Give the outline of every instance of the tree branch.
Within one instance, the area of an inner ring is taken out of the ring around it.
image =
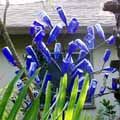
[[[7,12],[9,6],[9,2],[10,1],[6,0],[6,4],[3,19],[3,23],[1,19],[0,20],[0,26],[1,34],[7,45],[11,51],[13,55],[14,59],[15,57],[16,63],[18,68],[20,69],[24,68],[24,67],[21,61],[20,60],[20,59],[13,44],[11,39],[8,33],[6,26],[5,27],[6,22],[6,18]],[[32,101],[34,98],[31,90],[29,87],[28,92],[31,99]],[[25,72],[24,75],[24,79],[23,77],[24,82],[26,80],[28,80],[28,78]]]
[[[7,11],[9,7],[9,0],[6,0],[6,4],[3,17],[3,24],[6,25],[6,21]]]
[[[111,13],[117,14],[115,13],[120,13],[120,4],[117,3],[113,1],[107,1],[104,5],[104,6],[103,10],[106,11],[113,12]]]

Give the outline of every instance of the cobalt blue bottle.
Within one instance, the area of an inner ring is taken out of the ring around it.
[[[56,8],[59,15],[61,19],[65,24],[67,27],[67,19],[64,11],[62,7],[60,6],[59,6]]]
[[[98,34],[101,39],[105,41],[106,37],[105,36],[104,31],[100,24],[96,24],[95,27]]]
[[[54,52],[54,56],[55,60],[58,60],[60,56],[61,52],[61,43],[55,43]]]
[[[76,32],[79,27],[79,23],[77,19],[76,18],[72,18],[72,19],[67,27],[67,31],[70,33],[72,33],[72,34]]]
[[[34,62],[36,62],[39,67],[40,65],[40,63],[36,53],[35,52],[32,46],[30,45],[28,45],[25,49],[27,53],[27,54],[31,56]]]
[[[56,24],[58,25],[55,25],[53,29],[51,31],[49,35],[47,44],[49,45],[50,44],[57,39],[58,35],[61,33],[63,26],[60,24]]]
[[[90,99],[91,99],[95,93],[96,87],[97,87],[97,83],[98,83],[96,79],[92,79],[91,82],[88,92],[87,96],[89,100]]]
[[[104,57],[103,58],[104,64],[109,60],[111,55],[111,51],[108,49],[107,48],[104,54]]]
[[[52,28],[53,26],[51,21],[48,15],[43,11],[41,11],[40,14],[40,19],[48,25],[48,27]]]
[[[4,47],[2,50],[2,54],[4,55],[8,62],[12,64],[14,66],[16,66],[16,62],[14,58],[12,53],[8,47]]]

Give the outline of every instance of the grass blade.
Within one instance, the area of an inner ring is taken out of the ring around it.
[[[92,120],[93,119],[90,114],[88,115],[87,116],[86,120]]]
[[[43,115],[42,120],[46,120],[47,116],[46,115],[46,114],[49,110],[51,102],[51,83],[52,82],[48,81],[47,89],[46,90],[45,103],[43,113],[42,117]],[[45,115],[46,117],[44,117]]]
[[[76,106],[76,110],[75,108],[74,113],[72,119],[72,120],[76,120],[79,119],[80,115],[81,112],[84,106],[85,101],[86,99],[87,93],[89,86],[89,75],[90,74],[86,73],[84,81],[80,95],[78,99],[77,105]]]
[[[66,74],[61,78],[60,83],[60,87],[58,95],[59,97],[55,107],[55,109],[52,116],[52,120],[56,120],[54,119],[56,118],[58,114],[60,114],[64,106],[65,102],[66,95],[67,81],[67,74]],[[62,114],[61,114],[58,119],[58,120],[62,120]]]
[[[36,120],[36,118],[38,115],[40,104],[40,97],[44,86],[45,80],[48,72],[47,70],[44,76],[43,81],[43,82],[38,95],[34,101],[33,101],[31,106],[27,112],[25,114],[23,120],[29,120],[27,119],[31,120],[29,119]]]
[[[65,116],[65,120],[69,120],[67,119],[72,120],[73,112],[76,100],[78,92],[78,78],[77,76],[74,82],[74,85],[72,90],[70,99],[67,110],[66,111]]]
[[[86,111],[82,111],[80,117],[80,119],[78,120],[86,120]]]
[[[11,95],[14,88],[14,86],[16,82],[22,75],[24,71],[24,69],[22,70],[14,77],[12,81],[9,82],[11,83],[9,83],[7,88],[0,103],[0,119],[2,119],[5,108],[8,102],[9,98]]]
[[[27,94],[28,88],[29,86],[38,74],[40,69],[38,69],[34,75],[27,81],[24,87],[20,93],[17,99],[16,100],[16,101],[9,115],[7,120],[14,120],[16,117],[17,113],[19,110],[23,100],[24,100],[25,95]]]

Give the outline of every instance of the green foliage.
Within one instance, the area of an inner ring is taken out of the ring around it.
[[[102,104],[102,106],[99,110],[96,116],[95,120],[106,120],[107,119],[114,120],[116,113],[115,109],[116,105],[112,105],[110,102],[110,100],[103,99],[100,103]]]
[[[40,102],[39,95],[33,102],[31,107],[29,109],[24,116],[23,120],[29,120],[27,119],[36,120],[37,115],[39,111],[39,108],[40,104],[39,106]]]
[[[52,119],[55,120],[58,114],[59,115],[60,114],[64,106],[65,102],[66,93],[67,83],[67,74],[65,74],[63,78],[61,78],[60,82],[60,86],[58,95],[59,97],[55,107],[55,109],[52,116]],[[58,119],[58,120],[62,120],[62,115],[60,115]]]
[[[78,101],[76,101],[78,92],[78,77],[75,79],[73,87],[69,101],[66,101],[67,75],[66,73],[61,79],[60,82],[60,87],[58,92],[56,95],[56,99],[55,103],[51,106],[51,102],[52,96],[51,86],[52,86],[50,81],[48,81],[46,92],[45,100],[44,109],[42,113],[41,119],[44,120],[49,120],[50,118],[53,120],[63,120],[63,116],[65,120],[78,120],[78,118],[85,120],[90,120],[92,119],[88,116],[84,114],[83,113],[80,117],[80,114],[83,109],[83,108],[85,101],[89,84],[89,75],[87,74],[86,73],[84,82]],[[35,74],[27,81],[22,90],[18,95],[16,101],[14,105],[12,106],[10,112],[9,110],[6,116],[5,108],[7,107],[7,103],[10,101],[9,99],[13,91],[13,86],[14,88],[15,83],[20,77],[23,73],[23,71],[18,74],[10,83],[7,88],[0,102],[0,106],[4,106],[2,107],[0,107],[1,112],[0,113],[2,115],[0,120],[16,120],[16,117],[20,111],[21,105],[22,105],[26,94],[27,94],[28,88],[31,84],[34,79],[39,72],[39,70],[37,70]],[[32,103],[30,107],[23,115],[23,120],[37,120],[39,115],[40,115],[40,98],[42,94],[43,85],[42,85],[37,96],[32,102]],[[10,94],[8,96],[8,92],[9,90]],[[63,115],[64,112],[64,117]],[[44,82],[43,83],[44,85]]]
[[[65,120],[69,120],[67,119],[72,120],[73,113],[74,109],[73,109],[75,105],[76,100],[78,91],[78,78],[77,76],[74,82],[73,90],[72,90],[70,99],[67,110],[66,109],[65,116]]]
[[[114,118],[114,117],[116,113],[117,112],[113,109],[115,109],[115,105],[112,105],[110,102],[110,100],[103,99],[102,103],[101,101],[102,104],[105,108],[104,116],[105,114],[106,116]]]
[[[76,120],[79,119],[81,111],[82,111],[86,98],[87,94],[87,92],[89,85],[89,76],[88,72],[85,76],[84,82],[82,88],[80,95],[78,99],[78,101],[76,105],[76,110],[75,108],[74,113],[72,119],[72,120]]]
[[[9,100],[10,95],[11,96],[14,86],[16,82],[21,76],[22,75],[24,70],[21,70],[21,72],[19,72],[19,74],[14,77],[14,78],[9,84],[6,90],[0,103],[0,119],[2,119],[4,111],[5,111],[5,108]]]
[[[51,101],[51,82],[49,80],[48,83],[46,93],[45,102],[44,109],[42,115],[42,120],[46,120],[48,118],[44,116],[46,116],[46,113],[48,113],[50,107]]]
[[[17,111],[18,113],[20,106],[21,108],[22,101],[23,101],[26,94],[27,94],[28,88],[32,82],[38,74],[39,72],[39,68],[34,75],[27,81],[24,87],[20,93],[11,111],[8,117],[8,120],[14,120],[17,114]]]

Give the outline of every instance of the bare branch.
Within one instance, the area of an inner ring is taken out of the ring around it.
[[[11,51],[13,55],[14,59],[15,57],[16,63],[18,68],[21,69],[24,67],[21,61],[20,60],[20,59],[17,53],[12,41],[9,35],[5,24],[6,24],[6,19],[7,11],[9,6],[9,2],[10,1],[6,0],[6,4],[4,14],[3,18],[4,17],[3,23],[1,19],[0,20],[0,26],[1,34],[7,45]],[[28,92],[31,99],[32,100],[35,98],[33,97],[31,89],[29,88]],[[28,80],[28,78],[25,72],[24,75],[24,79],[25,77],[24,81],[27,80]]]
[[[104,6],[103,10],[105,11],[109,11],[116,14],[116,13],[120,13],[120,4],[116,3],[118,2],[111,1],[109,1],[105,3]]]
[[[6,25],[6,21],[7,11],[9,7],[9,0],[6,0],[5,11],[4,9],[3,21],[4,25]]]

